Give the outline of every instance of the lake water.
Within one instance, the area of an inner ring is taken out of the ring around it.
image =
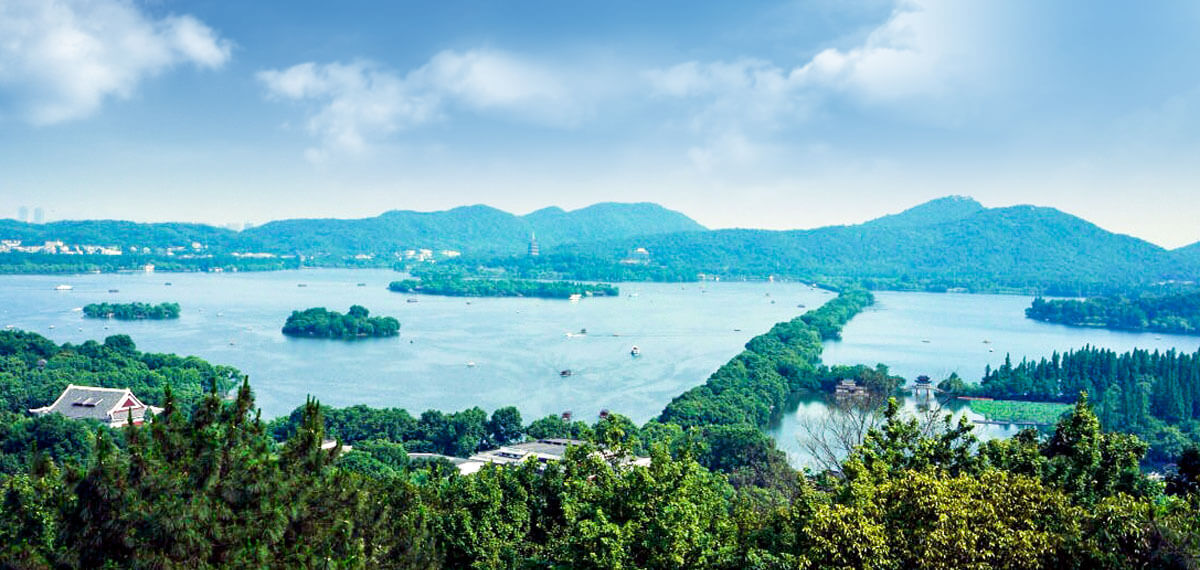
[[[602,408],[627,415],[640,424],[658,415],[671,398],[704,381],[715,369],[741,351],[745,342],[780,322],[831,299],[834,295],[795,283],[623,284],[620,298],[588,298],[578,302],[519,298],[462,298],[402,295],[386,290],[387,283],[403,276],[388,270],[306,270],[264,273],[187,274],[106,274],[71,276],[0,276],[0,324],[35,331],[59,342],[80,342],[119,333],[129,334],[141,350],[196,355],[212,362],[233,365],[248,374],[265,417],[287,414],[311,394],[325,404],[405,408],[416,415],[429,408],[451,411],[477,406],[489,411],[506,405],[517,405],[526,421],[571,409],[576,418],[592,421]],[[394,316],[402,322],[400,338],[339,341],[287,338],[279,330],[292,310],[318,306],[345,312],[351,304],[362,304],[375,314]],[[82,318],[75,308],[97,302],[180,302],[181,318],[174,321],[108,321]],[[73,285],[72,291],[54,291],[57,284]],[[635,344],[642,352],[636,359],[629,354]],[[572,369],[572,377],[559,377],[563,369]],[[588,334],[567,337],[583,328]]]
[[[287,414],[311,394],[326,404],[405,408],[416,415],[428,408],[450,411],[476,406],[489,410],[515,404],[527,421],[568,410],[590,422],[602,408],[618,411],[640,424],[656,416],[673,397],[702,382],[754,336],[832,298],[832,294],[795,283],[622,284],[620,298],[591,298],[576,302],[522,298],[480,299],[400,295],[386,290],[387,283],[402,276],[387,270],[309,270],[265,273],[187,274],[111,274],[68,276],[0,276],[0,323],[40,333],[58,342],[80,342],[119,333],[130,334],[141,350],[194,355],[238,368],[248,374],[265,417]],[[997,367],[1010,352],[1014,361],[1090,345],[1124,351],[1134,348],[1198,350],[1200,337],[1072,328],[1024,319],[1029,297],[876,292],[877,302],[845,326],[842,341],[826,343],[824,361],[831,364],[887,363],[893,372],[910,379],[923,374],[939,380],[954,371],[968,381],[978,381],[987,365]],[[292,310],[318,306],[345,312],[351,304],[363,304],[375,314],[395,316],[402,322],[401,337],[347,342],[284,337],[279,329]],[[111,321],[83,319],[76,308],[97,302],[180,302],[183,316],[176,321]],[[797,435],[802,421],[827,413],[823,400],[810,397],[782,419],[770,432],[796,465],[807,464]],[[985,438],[1012,434],[1011,426],[981,426],[976,430]],[[73,285],[72,291],[54,291],[57,284]],[[636,359],[628,353],[635,344],[642,350]],[[572,377],[559,377],[563,369],[573,370]]]
[[[1021,296],[875,292],[876,303],[849,322],[843,331],[843,340],[825,343],[822,360],[828,364],[887,364],[893,373],[911,379],[923,374],[939,381],[955,371],[967,382],[979,382],[987,366],[998,367],[1009,353],[1014,363],[1024,358],[1035,359],[1088,345],[1124,352],[1136,348],[1168,350],[1172,348],[1193,353],[1200,347],[1200,337],[1154,333],[1138,333],[1069,327],[1036,321],[1023,317],[1033,298]],[[827,413],[822,400],[809,399],[801,402],[796,411],[785,415],[771,431],[779,446],[789,453],[794,464],[806,464],[802,444],[802,422]],[[984,438],[1007,436],[1017,432],[1014,426],[978,425],[975,432]],[[965,413],[973,419],[981,418],[961,405],[953,406],[958,413]],[[916,408],[911,398],[906,404],[910,410]]]

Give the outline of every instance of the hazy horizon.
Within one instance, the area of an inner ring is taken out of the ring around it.
[[[1107,229],[1171,248],[1200,241],[1200,202],[1194,199],[1200,176],[1200,71],[1190,59],[1200,46],[1200,4],[1182,1],[1116,7],[1082,2],[903,0],[756,2],[732,4],[657,3],[454,2],[435,5],[288,3],[214,3],[197,0],[0,0],[0,81],[0,216],[15,217],[20,206],[43,208],[46,218],[200,222],[214,225],[296,218],[363,218],[396,209],[434,211],[480,203],[521,215],[553,204],[571,210],[604,201],[658,203],[711,228],[806,229],[863,222],[947,195],[969,195],[988,207],[1028,204],[1057,208]]]

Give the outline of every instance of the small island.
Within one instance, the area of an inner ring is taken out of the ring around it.
[[[1072,326],[1094,327],[1118,330],[1143,331],[1182,334],[1200,334],[1200,291],[1166,295],[1144,295],[1128,297],[1100,297],[1083,300],[1047,300],[1037,297],[1025,311],[1028,318]]]
[[[450,278],[426,278],[418,281],[413,279],[392,282],[388,289],[394,292],[466,297],[532,297],[558,299],[569,299],[587,296],[619,296],[619,287],[607,284],[597,284],[563,281],[544,281],[517,279],[466,279],[454,277]]]
[[[348,340],[371,337],[383,337],[398,336],[401,324],[394,317],[371,317],[368,309],[359,305],[352,305],[346,315],[320,307],[312,308],[302,311],[293,311],[286,321],[282,329],[283,334],[290,336],[315,338],[344,339]]]
[[[82,308],[84,316],[90,318],[101,318],[123,320],[140,320],[147,319],[154,320],[177,319],[180,314],[180,304],[167,302],[156,305],[141,302],[125,303],[109,303],[105,302],[89,304]]]

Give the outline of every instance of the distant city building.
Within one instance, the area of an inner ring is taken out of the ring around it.
[[[539,256],[539,248],[535,233],[531,232],[531,236],[528,249],[528,255],[532,257]]]
[[[18,220],[22,222],[29,222],[29,210],[27,206],[20,206],[18,210]]]
[[[41,224],[45,222],[45,218],[44,211],[41,207],[36,207],[33,212],[33,223],[37,224]]]

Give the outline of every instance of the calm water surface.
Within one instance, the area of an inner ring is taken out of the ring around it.
[[[575,302],[535,299],[475,299],[404,295],[386,291],[386,284],[401,275],[387,270],[307,270],[265,273],[188,274],[109,274],[74,276],[0,276],[0,326],[11,324],[62,342],[101,339],[110,334],[129,333],[141,350],[196,355],[210,361],[232,365],[249,375],[265,417],[287,414],[310,394],[332,406],[404,407],[415,414],[430,408],[450,411],[479,406],[487,410],[515,404],[527,421],[571,409],[577,418],[591,421],[602,408],[621,412],[640,424],[657,415],[673,396],[704,382],[715,369],[742,350],[744,343],[778,323],[834,297],[829,293],[792,283],[623,284],[620,298],[593,298]],[[348,342],[284,337],[279,329],[292,310],[318,306],[345,312],[351,304],[362,304],[375,314],[395,316],[402,322],[401,337]],[[111,321],[84,319],[75,308],[96,302],[180,302],[183,313],[178,321]],[[54,291],[57,284],[73,285],[72,291]],[[639,358],[629,356],[633,345],[642,349]],[[567,379],[558,374],[565,368],[575,373]],[[588,334],[567,337],[583,328]]]
[[[74,276],[0,276],[0,324],[35,331],[59,342],[79,342],[118,333],[130,334],[141,350],[196,355],[214,362],[232,365],[249,374],[265,416],[287,414],[311,394],[327,404],[402,407],[416,413],[430,408],[451,411],[478,405],[488,410],[515,404],[527,420],[568,410],[589,422],[603,408],[625,413],[639,424],[656,416],[671,398],[703,381],[752,337],[832,298],[831,294],[793,283],[622,284],[622,297],[585,299],[577,303],[536,299],[474,299],[402,295],[386,291],[386,284],[400,275],[386,270],[310,270],[266,273],[214,274],[113,274]],[[842,341],[826,343],[824,361],[831,364],[886,363],[893,372],[910,379],[924,373],[938,380],[955,371],[967,381],[978,381],[987,365],[997,367],[1009,352],[1015,362],[1089,344],[1124,352],[1133,348],[1198,350],[1200,337],[1072,328],[1024,319],[1029,297],[879,292],[876,303],[846,325]],[[375,314],[396,316],[402,323],[401,337],[348,342],[287,338],[279,330],[290,311],[319,305],[344,312],[352,304],[363,304]],[[183,316],[177,321],[108,321],[83,319],[77,308],[96,301],[180,302]],[[797,434],[802,421],[827,413],[820,398],[803,401],[770,431],[796,465],[808,464]],[[984,438],[1008,435],[1016,430],[1008,426],[980,426],[977,430]],[[643,353],[636,359],[628,353],[635,344]],[[54,291],[57,284],[73,285],[72,291]],[[565,368],[575,373],[567,379],[558,374]]]
[[[876,303],[854,318],[843,330],[843,340],[825,343],[823,361],[829,364],[887,364],[893,373],[911,379],[923,374],[939,381],[955,371],[968,382],[978,382],[989,364],[993,369],[1002,364],[1007,353],[1017,363],[1023,358],[1038,359],[1055,351],[1063,352],[1089,344],[1122,352],[1137,348],[1166,350],[1171,348],[1191,352],[1200,348],[1200,337],[1151,333],[1132,333],[1048,324],[1024,318],[1024,311],[1033,298],[1021,296],[875,292]],[[788,451],[794,464],[807,464],[802,448],[800,428],[804,420],[827,413],[822,399],[802,401],[795,413],[787,414],[771,432],[781,448]],[[980,425],[975,431],[984,438],[1012,435],[1017,430],[1010,426]],[[974,418],[980,417],[960,407],[959,412]],[[915,404],[911,400],[907,404],[911,410]]]

